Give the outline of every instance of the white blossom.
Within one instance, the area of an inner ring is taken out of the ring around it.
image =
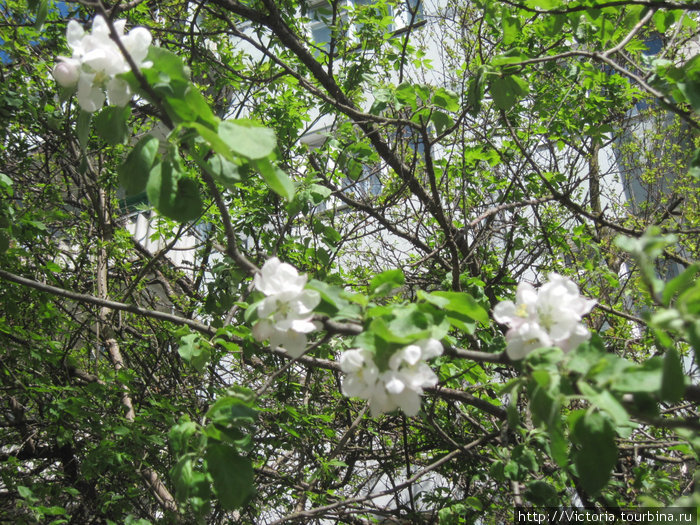
[[[72,51],[72,57],[58,57],[59,63],[53,68],[53,76],[60,85],[66,88],[77,88],[77,100],[82,109],[89,112],[93,112],[99,109],[107,98],[110,104],[121,106],[127,105],[132,95],[129,84],[116,76],[130,70],[129,64],[115,41],[111,39],[108,26],[103,17],[97,15],[93,21],[92,33],[86,33],[80,24],[73,19],[68,23],[66,34],[67,42]],[[150,33],[147,29],[139,27],[132,29],[128,34],[124,34],[126,20],[119,20],[114,23],[115,30],[120,41],[137,66],[148,67],[152,64],[145,61],[152,38]]]
[[[425,339],[395,351],[389,359],[388,369],[380,372],[374,360],[373,354],[365,349],[351,349],[342,353],[339,360],[341,369],[345,374],[342,383],[343,395],[359,397],[369,401],[371,414],[374,416],[400,408],[408,416],[414,416],[420,411],[422,390],[437,384],[438,378],[425,361],[442,354],[442,345],[437,339]]]
[[[509,329],[506,335],[507,344],[506,351],[509,357],[514,360],[522,359],[530,352],[540,347],[556,346],[565,351],[569,351],[590,338],[590,333],[582,323],[582,317],[591,311],[596,302],[580,295],[578,287],[572,280],[552,272],[548,277],[548,281],[538,289],[527,283],[519,283],[516,293],[516,302],[504,301],[496,305],[493,311],[494,318],[497,322],[508,325]]]
[[[272,346],[281,346],[293,357],[299,357],[306,348],[306,334],[316,330],[317,326],[312,320],[313,310],[320,302],[320,295],[316,291],[304,289],[308,278],[304,275],[299,275],[295,268],[275,257],[268,260],[263,266],[260,273],[254,276],[254,287],[267,296],[256,307],[259,319],[253,328],[253,336],[259,341],[269,339]]]

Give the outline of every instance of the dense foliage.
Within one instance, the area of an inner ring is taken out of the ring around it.
[[[0,522],[23,523],[437,523],[512,522],[514,506],[585,506],[593,508],[700,505],[696,469],[700,446],[700,266],[698,262],[700,149],[696,149],[700,104],[697,1],[504,0],[500,1],[305,0],[69,2],[7,0],[0,7],[0,379]]]

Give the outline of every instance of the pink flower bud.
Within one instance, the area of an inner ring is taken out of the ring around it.
[[[70,88],[74,87],[78,82],[80,74],[77,64],[70,59],[66,59],[59,57],[60,61],[53,69],[52,74],[57,82],[63,87]]]

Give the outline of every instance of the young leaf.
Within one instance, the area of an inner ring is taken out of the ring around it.
[[[92,116],[92,113],[87,112],[81,110],[78,116],[76,128],[76,131],[81,149],[84,152],[89,139],[90,133],[90,124]]]
[[[178,349],[178,353],[182,358],[193,366],[197,371],[202,371],[209,361],[210,356],[210,352],[208,348],[202,344],[201,337],[197,334],[190,334],[181,338],[181,344]]]
[[[131,114],[131,107],[105,106],[96,116],[94,122],[97,133],[110,145],[122,144],[126,141],[129,135],[129,128],[127,124],[127,120]]]
[[[158,164],[151,170],[146,188],[149,201],[163,215],[179,222],[186,222],[197,218],[201,215],[202,203],[199,187],[196,181],[183,176],[172,162],[168,160]]]
[[[662,381],[660,393],[662,399],[672,402],[678,402],[683,396],[685,389],[685,377],[680,357],[676,349],[672,347],[666,350],[664,360]]]
[[[518,100],[528,93],[529,89],[527,83],[521,78],[514,75],[510,75],[502,77],[498,76],[490,78],[490,91],[495,105],[500,109],[506,111],[515,105]]]
[[[446,110],[452,112],[458,112],[460,109],[459,96],[455,93],[444,88],[437,88],[432,98],[433,104]]]
[[[371,279],[369,287],[370,294],[378,296],[388,295],[392,290],[403,285],[405,281],[404,275],[402,269],[386,270]]]
[[[617,460],[618,452],[615,440],[615,432],[610,420],[599,412],[588,412],[583,416],[575,420],[572,430],[572,438],[579,448],[572,449],[573,460],[576,466],[581,484],[588,494],[592,496],[597,496],[608,481]]]
[[[431,120],[435,126],[437,133],[440,134],[453,125],[453,121],[451,117],[442,111],[435,110],[431,112]]]
[[[211,443],[207,448],[205,455],[208,470],[213,480],[214,490],[222,507],[229,510],[241,507],[254,493],[254,476],[250,460],[239,455],[233,447],[221,444]]]
[[[252,121],[243,119],[231,120],[224,121],[219,124],[218,133],[221,138],[231,149],[235,153],[250,159],[262,159],[271,155],[276,147],[276,138],[273,130],[259,125]]]
[[[159,145],[159,140],[151,135],[147,135],[140,140],[129,154],[124,162],[117,168],[120,183],[125,190],[128,196],[139,194],[145,190],[149,175],[157,154]]]
[[[460,292],[438,291],[430,295],[446,299],[449,301],[443,308],[449,312],[447,316],[457,314],[460,316],[465,316],[475,321],[485,324],[489,324],[489,316],[485,309],[479,305],[475,299],[469,294],[465,292]]]
[[[293,200],[295,192],[295,187],[294,183],[285,172],[276,166],[266,158],[262,158],[255,163],[263,178],[270,188],[279,195],[289,202]]]

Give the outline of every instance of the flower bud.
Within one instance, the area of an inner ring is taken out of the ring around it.
[[[62,87],[69,88],[75,87],[77,85],[80,75],[78,65],[71,60],[62,59],[53,69],[52,74],[56,80]]]

